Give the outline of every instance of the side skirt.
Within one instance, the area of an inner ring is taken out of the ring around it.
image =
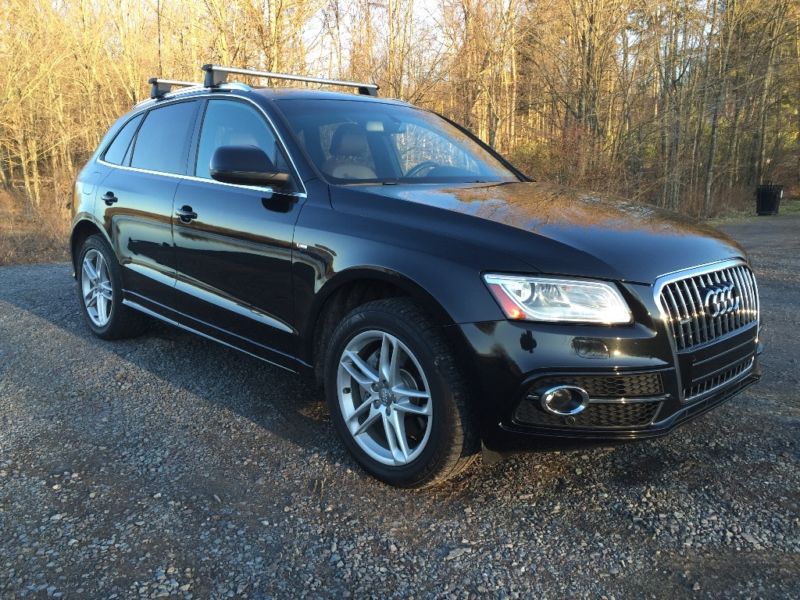
[[[299,368],[293,368],[287,365],[268,358],[256,352],[248,350],[240,346],[190,326],[168,317],[161,313],[145,306],[127,297],[123,297],[123,304],[133,309],[171,325],[227,347],[243,353],[267,363],[296,374],[306,370],[311,370],[310,366],[298,360],[287,356],[286,361],[292,360],[297,364]]]

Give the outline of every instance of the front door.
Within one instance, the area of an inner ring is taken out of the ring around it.
[[[214,331],[234,338],[232,342],[239,346],[243,340],[257,345],[259,354],[281,364],[289,364],[288,355],[295,355],[296,334],[291,279],[292,246],[294,227],[301,208],[302,196],[292,193],[280,193],[271,189],[220,183],[210,178],[209,162],[217,147],[229,145],[254,145],[265,151],[276,165],[285,167],[286,162],[272,130],[260,110],[248,102],[232,99],[211,99],[207,103],[197,146],[194,176],[181,182],[175,197],[173,221],[177,276],[176,295],[178,310],[195,322],[190,324],[214,336]]]

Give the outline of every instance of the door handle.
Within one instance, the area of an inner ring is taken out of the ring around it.
[[[118,199],[112,191],[108,191],[101,197],[107,206],[110,206],[118,201]]]
[[[197,218],[197,213],[193,211],[191,206],[185,205],[176,211],[176,216],[178,216],[183,223],[188,223],[192,220]]]

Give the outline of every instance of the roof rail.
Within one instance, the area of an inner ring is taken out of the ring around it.
[[[153,77],[148,80],[148,82],[151,86],[151,99],[159,98],[171,91],[172,87],[200,87],[203,85],[198,82],[192,82],[173,80],[161,79]]]
[[[247,69],[207,64],[202,67],[205,72],[204,87],[215,87],[225,83],[228,74],[238,74],[256,77],[296,81],[357,88],[360,95],[376,96],[379,88],[376,84],[355,82],[293,75]]]

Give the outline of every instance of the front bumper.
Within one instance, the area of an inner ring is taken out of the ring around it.
[[[508,425],[500,423],[498,429],[512,437],[524,437],[531,436],[555,438],[598,440],[627,440],[644,439],[663,436],[676,427],[720,405],[760,379],[762,373],[756,369],[743,378],[728,386],[713,395],[681,407],[662,419],[657,419],[645,426],[629,428],[625,427],[609,428],[596,427],[570,428],[535,426],[528,426],[518,423]]]
[[[501,321],[456,325],[474,387],[480,390],[477,407],[483,441],[488,448],[500,450],[536,439],[609,440],[630,440],[662,436],[681,424],[721,404],[760,378],[758,326],[756,322],[685,352],[677,351],[670,334],[655,305],[638,299],[651,297],[651,287],[628,285],[629,302],[635,314],[635,325],[623,327],[605,327]],[[537,393],[546,384],[578,384],[589,391],[591,401],[584,413],[574,418],[556,416],[542,410]]]

